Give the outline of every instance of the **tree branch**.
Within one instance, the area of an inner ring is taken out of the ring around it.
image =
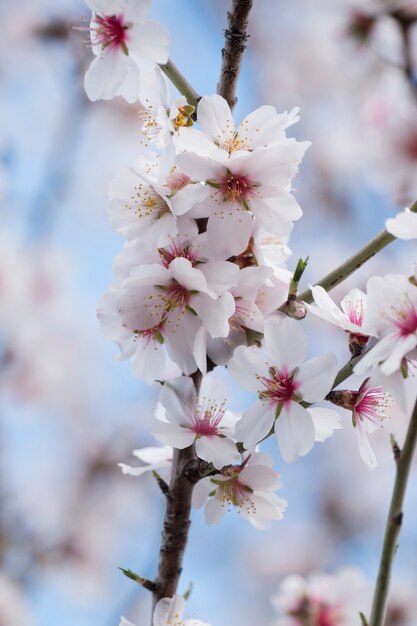
[[[164,518],[157,576],[155,582],[157,587],[153,593],[153,608],[161,598],[174,596],[182,569],[183,558],[187,542],[190,525],[191,498],[193,488],[195,483],[191,481],[183,474],[187,465],[195,460],[195,454],[194,445],[182,450],[175,450],[170,488],[167,498],[167,506]]]
[[[397,546],[397,542],[403,519],[403,503],[411,465],[417,441],[417,401],[416,401],[408,428],[403,449],[399,452],[394,450],[394,455],[396,462],[396,476],[386,527],[378,574],[369,626],[382,626],[383,624],[392,566]]]
[[[389,244],[396,240],[396,237],[390,234],[385,229],[371,239],[367,244],[351,257],[327,275],[316,284],[328,291],[338,285]],[[307,303],[311,303],[313,299],[311,290],[309,289],[299,295],[299,299]],[[417,201],[410,207],[410,211],[417,212]],[[279,310],[284,312],[284,304]]]
[[[161,69],[181,94],[187,98],[188,103],[196,108],[200,99],[199,95],[190,84],[170,58],[167,63],[168,64],[160,65]]]
[[[254,0],[233,0],[232,5],[232,10],[227,14],[228,18],[228,26],[224,32],[225,36],[225,44],[222,50],[222,63],[220,76],[217,88],[217,93],[227,100],[231,109],[233,109],[237,101],[236,93],[237,81],[239,76],[242,57],[248,37],[247,31],[249,14]]]

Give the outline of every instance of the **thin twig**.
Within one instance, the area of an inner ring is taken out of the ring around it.
[[[237,101],[236,94],[237,81],[239,76],[243,52],[245,50],[248,37],[247,31],[249,14],[254,0],[233,0],[231,10],[228,14],[228,26],[225,31],[225,44],[222,50],[222,63],[219,81],[217,87],[217,93],[227,100],[231,109],[233,109]]]
[[[316,284],[322,287],[327,291],[332,289],[343,281],[389,244],[396,240],[396,237],[390,234],[384,229],[368,242],[364,247],[327,275]],[[311,303],[313,300],[312,291],[309,289],[299,295],[299,298],[306,303]],[[410,207],[410,211],[417,212],[417,201]],[[278,310],[285,312],[283,309],[285,305]]]
[[[416,401],[408,428],[404,445],[401,451],[396,453],[396,476],[386,527],[374,597],[369,626],[379,626],[383,625],[392,566],[397,547],[397,542],[403,519],[403,502],[417,439],[417,401]]]
[[[170,58],[167,63],[168,64],[160,65],[160,67],[165,74],[181,94],[185,96],[189,104],[196,108],[200,99],[199,95],[190,84]]]

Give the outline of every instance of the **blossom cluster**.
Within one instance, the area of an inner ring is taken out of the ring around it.
[[[259,449],[265,439],[274,435],[283,461],[291,463],[310,452],[316,442],[323,442],[342,426],[339,408],[349,411],[362,458],[370,468],[377,464],[367,436],[382,425],[394,401],[401,406],[405,384],[417,355],[417,277],[394,275],[370,278],[366,291],[351,289],[338,308],[322,286],[311,287],[314,304],[297,302],[304,314],[291,317],[283,313],[294,300],[294,281],[285,264],[292,251],[287,247],[294,224],[303,214],[293,192],[293,181],[309,144],[287,136],[287,131],[298,119],[298,108],[279,114],[273,106],[261,106],[236,124],[228,102],[219,95],[171,99],[163,69],[168,61],[167,34],[163,26],[144,20],[150,1],[88,0],[94,12],[90,26],[91,43],[96,57],[86,75],[86,91],[92,100],[122,95],[127,101],[139,103],[137,160],[119,172],[109,186],[109,211],[112,228],[124,237],[124,245],[114,261],[114,280],[97,307],[103,333],[118,344],[121,359],[130,359],[134,375],[149,384],[160,384],[159,401],[150,432],[164,447],[133,451],[143,466],[120,465],[124,473],[137,476],[151,469],[161,481],[169,477],[176,451],[192,448],[207,470],[194,487],[192,505],[204,509],[207,524],[219,523],[232,505],[258,530],[283,517],[287,502],[274,493],[282,484],[270,457]],[[350,354],[355,360],[354,373],[360,378],[357,389],[340,389],[336,356],[331,352],[308,358],[308,342],[300,320],[307,311],[346,332]],[[219,369],[223,365],[240,386],[254,394],[254,401],[240,416],[230,411]],[[308,609],[317,623],[339,623],[339,599],[329,606],[309,598],[306,590],[300,605],[286,613],[295,619]],[[154,612],[154,624],[202,625],[202,621],[182,621],[183,600],[176,597],[160,600]],[[386,225],[397,237],[415,238],[415,212],[406,211]],[[327,400],[334,406],[314,406]]]
[[[157,381],[162,385],[158,413],[153,422],[152,433],[169,451],[136,451],[136,455],[151,467],[169,464],[171,448],[184,449],[194,444],[197,456],[213,466],[213,473],[196,487],[195,506],[202,506],[207,499],[206,521],[218,523],[229,504],[235,505],[258,528],[282,516],[286,503],[270,492],[279,487],[279,479],[257,447],[268,435],[275,435],[282,458],[289,463],[308,453],[316,441],[323,441],[341,426],[339,413],[334,409],[310,406],[325,399],[351,412],[361,454],[367,464],[373,468],[377,463],[367,437],[385,418],[392,399],[379,379],[407,370],[417,343],[417,287],[405,277],[371,278],[367,294],[353,289],[342,302],[342,312],[320,286],[312,287],[315,304],[308,307],[311,312],[348,332],[351,354],[361,356],[372,336],[380,340],[356,365],[355,372],[363,378],[357,391],[333,389],[337,370],[336,355],[329,353],[306,360],[308,345],[300,323],[278,312],[287,299],[291,275],[284,264],[291,253],[287,245],[294,223],[303,213],[293,194],[293,181],[308,144],[287,136],[287,129],[298,120],[298,109],[279,114],[273,106],[262,106],[236,124],[228,103],[219,95],[201,97],[196,108],[182,96],[170,102],[168,82],[158,64],[167,62],[167,38],[164,28],[143,21],[150,2],[133,3],[128,0],[90,1],[93,12],[90,31],[95,58],[87,76],[93,72],[102,82],[92,98],[120,96],[139,102],[139,137],[138,158],[111,181],[109,210],[112,227],[126,239],[114,262],[115,279],[99,304],[98,313],[103,333],[118,344],[121,359],[131,359],[133,374],[150,384]],[[256,394],[256,401],[239,416],[227,411],[227,395],[215,367],[224,365],[242,387]],[[154,33],[152,52],[139,47],[146,41],[139,35],[145,27]],[[139,80],[135,73],[135,92],[127,89],[133,61],[143,71]],[[123,472],[139,475],[147,468],[122,465]],[[193,376],[199,370],[203,375],[201,388],[196,392]],[[392,301],[391,314],[386,315],[386,299]],[[122,61],[125,80],[120,83]]]

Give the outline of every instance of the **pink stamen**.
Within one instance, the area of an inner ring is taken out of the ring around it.
[[[347,315],[350,322],[358,326],[362,326],[364,316],[364,312],[363,303],[361,300],[357,300],[355,304],[351,299],[347,304]]]
[[[190,261],[194,268],[199,258],[197,251],[193,250],[190,245],[186,245],[182,248],[180,243],[173,241],[170,246],[166,248],[162,248],[158,249],[159,254],[161,259],[161,262],[164,267],[168,268],[171,262],[176,258],[184,258]]]
[[[261,400],[268,400],[272,403],[279,404],[286,404],[292,400],[300,384],[296,381],[293,378],[285,368],[281,370],[274,366],[269,368],[270,378],[266,377],[258,377],[261,382],[265,387],[265,391],[261,391],[257,394]]]
[[[220,178],[219,182],[220,188],[220,192],[224,201],[241,204],[248,201],[254,194],[254,190],[256,186],[249,178],[248,176],[229,172],[227,174]]]
[[[126,43],[128,39],[127,32],[128,26],[123,23],[123,15],[104,16],[96,15],[94,24],[92,27],[92,41],[93,45],[101,45],[103,50],[107,48],[113,49],[120,47],[127,50]]]
[[[388,405],[390,404],[391,396],[384,391],[382,387],[370,388],[368,385],[368,379],[366,379],[357,392],[353,394],[353,411],[354,417],[363,421],[366,419],[379,425],[381,420],[385,418]]]
[[[417,312],[411,301],[408,301],[405,306],[402,310],[396,311],[396,319],[393,320],[394,324],[398,329],[398,335],[401,337],[406,337],[417,332]]]
[[[162,332],[163,326],[163,321],[161,323],[155,326],[148,329],[139,331],[139,330],[134,331],[137,337],[145,338],[145,342],[146,349],[151,341],[161,343],[163,342],[163,336]]]
[[[193,426],[191,427],[197,436],[213,436],[219,434],[219,426],[224,416],[225,410],[223,406],[212,405],[205,408],[199,405],[196,405],[193,410],[192,419]]]

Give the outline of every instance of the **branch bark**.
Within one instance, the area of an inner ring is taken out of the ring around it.
[[[187,542],[190,525],[191,498],[194,483],[185,476],[184,471],[187,465],[195,460],[195,453],[194,446],[181,450],[175,450],[173,465],[173,471],[171,479],[169,492],[167,496],[167,506],[164,518],[157,576],[155,582],[157,587],[153,592],[153,609],[160,598],[173,597],[176,592],[178,582],[182,569],[183,558]]]
[[[243,53],[246,47],[246,43],[249,36],[247,33],[249,14],[254,0],[233,0],[231,11],[227,13],[228,19],[228,26],[225,31],[225,44],[222,50],[222,63],[220,76],[217,88],[217,93],[226,99],[231,109],[233,109],[237,102],[236,91]]]
[[[378,574],[369,626],[382,626],[384,619],[392,566],[397,547],[397,541],[401,528],[403,517],[403,503],[411,465],[415,450],[417,438],[417,401],[416,401],[407,432],[403,450],[394,450],[394,455],[396,462],[396,476],[386,527]]]

